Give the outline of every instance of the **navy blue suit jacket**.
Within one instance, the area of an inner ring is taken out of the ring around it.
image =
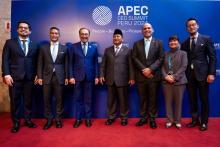
[[[36,65],[38,49],[37,50],[37,45],[31,41],[30,41],[27,55],[25,57],[25,55],[19,43],[18,37],[13,39],[11,39],[7,40],[3,48],[2,61],[2,76],[9,75],[11,75],[14,81],[15,80],[22,80],[25,78],[24,77],[28,80],[33,80],[36,74]]]
[[[98,78],[98,56],[97,47],[89,42],[88,44],[88,48],[86,56],[84,54],[82,49],[81,42],[79,42],[74,44],[73,44],[71,48],[69,50],[69,78],[75,78],[76,81],[80,81],[79,82],[84,80],[89,81],[94,81],[95,78]]]
[[[190,48],[190,38],[183,42],[180,49],[187,52],[188,60],[188,66],[186,72],[187,77],[189,76],[190,72],[190,67],[192,63],[193,63],[195,75],[197,80],[200,81],[206,80],[208,74],[213,75],[217,74],[216,73],[216,53],[212,42],[210,38],[210,37],[199,34],[198,38],[197,39],[195,50],[191,51]]]

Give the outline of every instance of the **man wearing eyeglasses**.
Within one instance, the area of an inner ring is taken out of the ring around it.
[[[19,132],[20,125],[19,110],[23,97],[24,101],[25,119],[24,125],[30,128],[36,128],[37,126],[31,120],[31,101],[33,85],[37,82],[36,69],[37,47],[35,43],[30,40],[29,36],[31,33],[31,28],[29,23],[25,21],[19,21],[17,27],[18,38],[11,39],[7,40],[3,48],[2,61],[2,73],[3,79],[5,84],[9,86],[10,104],[11,117],[13,124],[11,131],[13,133]]]

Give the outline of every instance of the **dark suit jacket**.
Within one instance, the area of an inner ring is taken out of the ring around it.
[[[69,78],[75,78],[76,81],[81,81],[85,80],[89,81],[93,81],[99,76],[98,73],[99,69],[98,68],[98,56],[97,47],[91,43],[89,41],[88,46],[88,48],[86,56],[84,54],[82,49],[81,42],[79,42],[74,44],[73,44],[71,48],[69,50]]]
[[[148,57],[146,58],[145,50],[144,45],[144,39],[138,41],[134,43],[132,52],[132,56],[133,62],[136,68],[135,75],[137,82],[141,82],[149,80],[154,81],[160,81],[161,77],[161,70],[160,68],[162,64],[164,55],[162,41],[152,38],[150,45],[149,51],[148,53]],[[150,68],[153,72],[153,78],[151,79],[146,78],[142,73],[142,70],[145,68]]]
[[[189,75],[190,69],[191,67],[189,66],[193,63],[194,68],[195,76],[198,81],[202,81],[207,79],[207,75],[209,74],[214,75],[216,74],[216,53],[212,42],[210,38],[210,37],[199,34],[198,38],[197,39],[195,50],[191,51],[190,48],[190,38],[183,42],[181,46],[181,50],[183,50],[187,52],[188,60],[188,65],[186,73],[188,77]]]
[[[100,68],[100,75],[101,77],[105,77],[107,86],[108,85],[113,85],[114,81],[116,85],[117,86],[128,86],[129,79],[130,80],[134,80],[134,70],[131,58],[131,50],[127,48],[128,47],[122,45],[122,46],[118,54],[116,55],[115,56],[114,46],[112,46],[108,48],[105,49],[105,51]]]
[[[185,71],[187,67],[187,56],[186,52],[185,52],[181,50],[176,50],[175,52],[169,51],[165,53],[165,55],[164,62],[162,68],[162,74],[164,79],[168,74],[169,72],[169,66],[168,59],[170,55],[172,58],[172,65],[173,77],[175,78],[176,82],[175,81],[174,85],[178,85],[185,84],[187,83],[187,79],[185,73]],[[167,83],[165,80],[164,83]]]
[[[34,42],[30,41],[27,55],[25,57],[25,55],[19,43],[18,37],[13,39],[11,39],[7,40],[3,48],[2,61],[2,76],[9,75],[11,75],[14,81],[15,80],[20,80],[24,79],[25,76],[27,80],[33,80],[36,75],[36,64],[38,51],[37,46]]]
[[[67,50],[66,46],[59,44],[57,56],[57,57],[54,63],[53,61],[50,49],[50,43],[46,43],[48,44],[45,44],[40,47],[38,59],[38,65],[37,72],[38,78],[43,79],[43,83],[45,84],[49,84],[51,80],[53,73],[53,68],[55,68],[55,73],[57,77],[59,84],[64,84],[66,78],[67,80],[68,76],[68,57]]]

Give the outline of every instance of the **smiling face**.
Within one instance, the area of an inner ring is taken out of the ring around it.
[[[120,34],[117,34],[113,35],[113,44],[117,46],[118,46],[123,42],[123,38]]]
[[[84,43],[88,42],[90,34],[89,30],[85,28],[81,29],[80,28],[79,35],[81,42],[85,42]]]
[[[190,34],[192,36],[196,34],[198,32],[199,26],[196,21],[197,20],[189,20],[187,23],[187,30]]]
[[[143,26],[142,31],[143,36],[146,38],[150,38],[151,37],[153,33],[153,29],[151,24],[147,23],[146,22]]]
[[[18,36],[20,36],[22,38],[28,38],[31,33],[29,26],[27,23],[19,23],[17,30]]]
[[[173,39],[169,41],[169,45],[170,49],[174,50],[178,48],[179,46],[179,41],[177,39]]]
[[[50,39],[52,42],[56,42],[60,40],[59,39],[60,35],[59,30],[55,29],[51,29],[50,32]]]

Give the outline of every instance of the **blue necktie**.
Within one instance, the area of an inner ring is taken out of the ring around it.
[[[26,50],[27,50],[26,46],[25,42],[26,44],[26,40],[21,40],[22,42],[23,51],[26,56]]]
[[[84,54],[86,57],[86,43],[83,43],[82,48]]]

